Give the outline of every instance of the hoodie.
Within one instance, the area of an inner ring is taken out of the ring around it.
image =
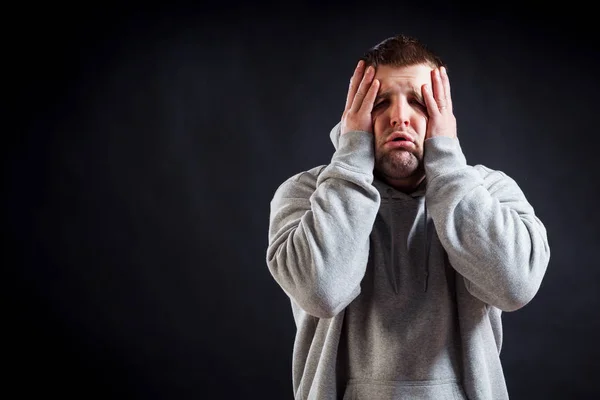
[[[266,262],[273,278],[289,298],[296,327],[292,364],[292,383],[295,399],[327,400],[372,399],[509,399],[501,363],[502,331],[501,313],[520,309],[532,299],[539,289],[549,261],[550,253],[546,230],[515,181],[502,172],[480,165],[468,166],[457,138],[435,137],[424,142],[425,181],[413,192],[406,195],[374,177],[374,139],[371,133],[360,131],[349,132],[340,137],[340,123],[330,131],[335,150],[330,163],[293,175],[277,188],[272,199]]]

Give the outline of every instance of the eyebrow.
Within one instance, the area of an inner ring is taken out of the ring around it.
[[[415,87],[411,87],[409,90],[409,94],[415,97],[420,103],[424,104],[424,100],[421,92],[418,91]],[[380,100],[389,98],[391,93],[391,90],[387,90],[377,95],[374,102],[376,103]]]

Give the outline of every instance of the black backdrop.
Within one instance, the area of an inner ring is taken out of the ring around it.
[[[553,254],[546,278],[536,298],[522,310],[504,315],[505,340],[502,355],[511,399],[587,399],[599,391],[599,305],[597,136],[600,101],[598,46],[592,11],[570,3],[549,10],[549,6],[487,5],[487,10],[447,3],[372,2],[320,5],[299,2],[284,6],[222,4],[188,6],[98,5],[45,6],[6,14],[13,32],[5,37],[5,98],[4,215],[4,360],[10,372],[3,379],[23,397],[31,393],[59,394],[64,398],[195,399],[292,399],[291,362],[294,328],[289,301],[270,276],[265,261],[270,197],[280,182],[292,174],[329,161],[333,148],[327,135],[340,116],[348,83],[358,55],[384,38],[400,32],[420,37],[448,61],[461,142],[469,164],[482,163],[515,177],[547,227]]]

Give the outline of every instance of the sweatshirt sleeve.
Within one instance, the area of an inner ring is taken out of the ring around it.
[[[366,271],[369,249],[369,238],[380,204],[379,191],[372,185],[374,161],[373,134],[361,131],[353,131],[342,135],[331,161],[320,173],[304,172],[289,179],[277,189],[271,202],[267,262],[271,274],[287,295],[309,314],[322,318],[331,318],[345,308],[360,292],[360,283]]]
[[[505,174],[482,166],[468,166],[457,139],[439,137],[425,140],[425,165],[428,182],[426,197],[428,209],[432,217],[437,233],[453,267],[465,280],[466,286],[470,293],[481,300],[504,311],[515,311],[528,303],[538,291],[549,262],[550,252],[546,230],[516,182]]]

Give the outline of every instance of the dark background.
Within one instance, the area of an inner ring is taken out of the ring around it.
[[[4,14],[12,33],[5,36],[5,111],[3,174],[4,279],[3,360],[9,371],[2,379],[23,398],[34,393],[74,398],[176,399],[292,399],[291,358],[295,328],[288,299],[270,276],[265,262],[270,198],[279,184],[291,174],[328,162],[333,152],[328,132],[340,118],[349,79],[359,55],[385,37],[401,32],[417,36],[447,60],[461,142],[468,161],[502,170],[516,179],[548,229],[552,255],[547,275],[536,298],[522,310],[504,314],[505,339],[502,356],[511,399],[589,399],[600,391],[598,213],[598,116],[600,112],[600,77],[596,26],[591,8],[569,2],[555,6],[488,5],[484,8],[437,2],[296,3],[283,5],[221,3],[180,6],[83,4],[40,6]]]

